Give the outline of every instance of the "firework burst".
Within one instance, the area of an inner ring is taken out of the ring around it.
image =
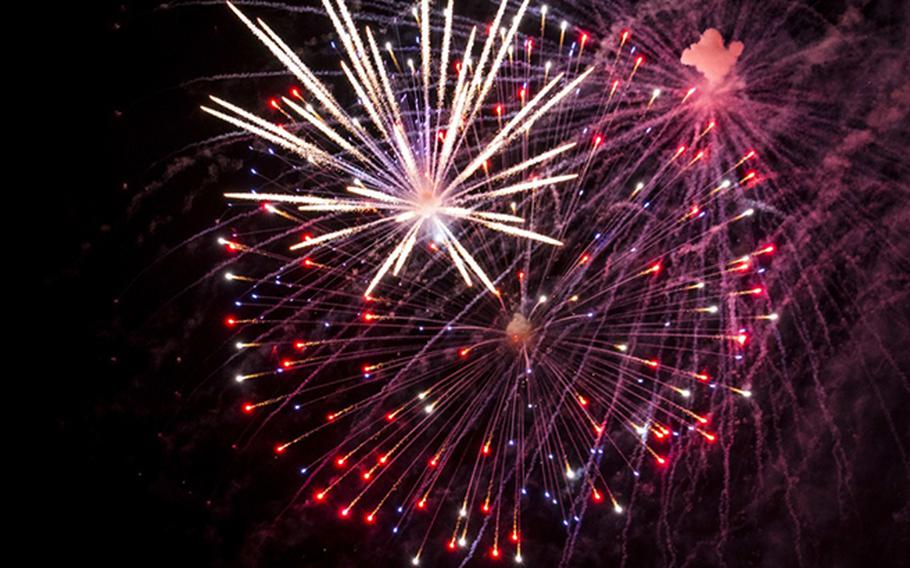
[[[269,191],[228,193],[231,200],[260,202],[269,227],[240,227],[219,242],[238,255],[226,279],[246,286],[226,324],[236,330],[242,370],[234,377],[249,397],[242,410],[259,418],[248,436],[276,435],[275,453],[296,455],[306,463],[300,498],[337,506],[339,517],[389,523],[393,532],[413,523],[424,533],[411,559],[417,565],[436,539],[443,549],[499,558],[508,552],[521,563],[525,507],[532,503],[551,508],[565,527],[578,526],[587,504],[606,502],[621,514],[626,486],[649,468],[664,468],[685,445],[714,443],[720,434],[711,419],[719,404],[752,396],[742,368],[761,325],[776,321],[763,275],[775,249],[751,223],[758,215],[748,196],[756,181],[744,171],[756,153],[745,146],[734,153],[704,130],[660,128],[659,145],[629,138],[652,133],[649,116],[667,126],[694,102],[684,92],[661,108],[650,84],[637,85],[643,64],[625,32],[608,48],[590,46],[587,32],[567,42],[566,25],[549,27],[559,40],[546,36],[547,9],[540,9],[539,36],[519,34],[525,1],[508,27],[501,27],[507,4],[500,3],[476,63],[473,56],[476,28],[454,31],[451,2],[445,10],[440,48],[433,49],[428,1],[416,12],[418,65],[386,47],[387,64],[371,31],[361,37],[344,5],[325,5],[350,62],[341,67],[371,127],[364,127],[268,27],[236,13],[289,69],[321,107],[309,107],[297,89],[270,106],[292,123],[280,126],[217,98],[223,110],[206,110],[304,159],[290,169],[315,189],[296,192],[285,175],[266,179]],[[580,96],[580,82],[595,71],[629,77],[627,85]],[[455,78],[446,74],[455,37],[468,38]],[[448,258],[450,263],[423,263],[395,283],[409,257]],[[336,145],[335,152],[304,139],[299,121]],[[301,236],[291,250],[314,248],[313,257],[289,257],[284,241]],[[341,184],[349,197],[338,198],[338,172],[352,180]],[[561,113],[557,103],[571,97],[582,97]],[[356,216],[354,224],[339,223],[340,214]],[[493,294],[471,287],[475,277]]]
[[[252,22],[230,3],[231,9],[289,70],[326,110],[334,124],[330,124],[296,91],[299,102],[286,97],[271,104],[292,120],[301,120],[346,154],[340,157],[290,132],[288,128],[267,121],[215,96],[211,100],[231,114],[205,107],[205,111],[295,153],[311,163],[352,177],[347,199],[313,194],[294,195],[247,193],[228,193],[227,198],[296,204],[301,212],[372,214],[377,216],[293,245],[290,250],[306,249],[371,230],[380,244],[391,243],[392,251],[387,254],[363,294],[368,297],[385,274],[399,275],[423,230],[438,237],[467,285],[472,286],[472,274],[494,293],[496,288],[479,263],[462,244],[451,226],[455,222],[558,246],[561,241],[520,227],[522,217],[488,209],[496,200],[575,180],[575,173],[515,180],[532,169],[574,148],[573,141],[540,152],[495,175],[489,175],[489,162],[511,143],[529,134],[533,125],[551,109],[572,94],[592,70],[587,70],[568,82],[562,72],[546,80],[540,90],[528,100],[522,94],[521,107],[492,136],[479,133],[482,112],[515,37],[529,1],[523,2],[503,35],[488,33],[475,64],[474,47],[477,30],[472,28],[460,60],[455,65],[457,77],[453,89],[448,93],[453,13],[451,0],[444,12],[444,28],[438,65],[433,60],[429,0],[422,1],[416,17],[420,32],[420,70],[408,59],[411,75],[418,77],[414,96],[399,102],[398,87],[368,26],[363,36],[357,29],[344,2],[334,5],[328,0],[323,4],[342,42],[348,61],[340,63],[344,74],[368,116],[372,132],[345,111],[323,83],[263,21]],[[508,3],[503,0],[489,29],[498,30],[505,16]],[[296,115],[296,119],[283,110],[282,104]],[[399,60],[388,50],[396,66]],[[410,102],[410,110],[401,107]]]

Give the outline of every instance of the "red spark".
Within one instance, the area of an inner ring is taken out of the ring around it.
[[[747,260],[744,260],[732,268],[732,270],[741,272],[748,271],[751,267],[751,262]]]

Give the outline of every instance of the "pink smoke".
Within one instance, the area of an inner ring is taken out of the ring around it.
[[[703,32],[698,42],[691,45],[683,51],[680,59],[683,64],[694,67],[706,77],[711,84],[718,84],[726,77],[735,64],[744,49],[744,44],[738,41],[730,42],[729,47],[725,47],[723,37],[717,29],[709,28]]]

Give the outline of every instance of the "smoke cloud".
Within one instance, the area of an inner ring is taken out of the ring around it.
[[[727,76],[743,51],[744,44],[738,41],[730,42],[729,47],[725,47],[723,37],[717,29],[709,28],[703,32],[698,42],[690,45],[681,55],[681,61],[684,65],[693,66],[706,77],[711,84],[718,84]]]

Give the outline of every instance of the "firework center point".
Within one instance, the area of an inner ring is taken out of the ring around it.
[[[441,205],[440,199],[432,189],[425,189],[418,192],[417,207],[422,217],[427,218],[434,216]]]
[[[531,322],[522,314],[516,312],[506,327],[506,334],[512,344],[518,346],[522,346],[526,344],[533,334],[533,328]]]

